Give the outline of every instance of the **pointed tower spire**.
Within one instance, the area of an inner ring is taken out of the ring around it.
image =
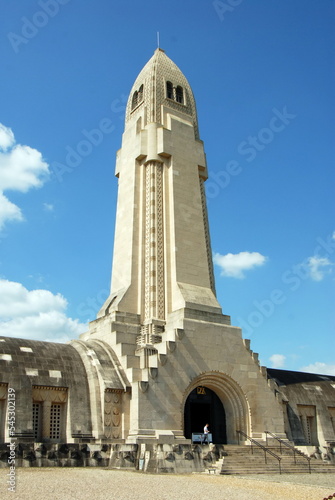
[[[199,137],[196,107],[192,89],[181,71],[162,49],[158,48],[137,77],[129,95],[126,111],[126,120],[121,149],[117,156],[116,174],[119,179],[119,189],[112,277],[111,296],[100,314],[105,314],[106,307],[140,315],[142,325],[155,321],[166,322],[168,315],[179,308],[188,306],[220,309],[215,296],[213,271],[204,186],[207,175],[206,161],[202,142]]]

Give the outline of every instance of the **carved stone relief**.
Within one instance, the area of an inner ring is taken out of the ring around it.
[[[106,438],[119,439],[122,437],[122,393],[120,390],[112,389],[106,389],[104,397],[104,424],[105,434]]]

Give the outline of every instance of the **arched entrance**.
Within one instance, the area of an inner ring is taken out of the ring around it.
[[[183,406],[184,434],[186,438],[191,438],[192,432],[203,432],[203,428],[206,423],[210,423],[212,432],[215,428],[215,437],[213,431],[213,441],[217,444],[222,444],[218,441],[229,444],[238,444],[238,429],[250,435],[251,431],[249,404],[243,391],[239,384],[227,374],[220,372],[206,372],[195,378],[188,387],[184,394]],[[197,388],[204,388],[208,399],[200,399],[201,394],[197,394]]]
[[[193,433],[203,432],[204,425],[208,422],[210,431],[212,433],[213,443],[220,444],[224,444],[227,442],[226,433],[226,420],[225,411],[222,403],[216,393],[207,387],[199,386],[194,389],[189,395],[185,403],[184,420],[184,431],[186,439],[191,439]]]

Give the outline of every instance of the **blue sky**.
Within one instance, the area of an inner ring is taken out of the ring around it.
[[[232,324],[243,327],[243,333],[266,366],[335,374],[334,335],[335,224],[334,217],[334,99],[335,3],[331,0],[276,0],[168,1],[86,0],[13,0],[1,4],[0,51],[2,64],[0,86],[0,334],[43,340],[66,341],[85,331],[87,321],[93,320],[109,291],[117,185],[114,175],[115,155],[121,144],[125,102],[134,80],[157,46],[156,32],[160,31],[160,45],[180,68],[192,86],[197,103],[200,134],[205,146],[210,177],[207,183],[208,205],[218,298],[224,313],[232,316]]]

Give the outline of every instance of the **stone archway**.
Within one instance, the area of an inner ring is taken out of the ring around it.
[[[227,444],[226,431],[226,422],[225,411],[222,402],[215,392],[207,387],[201,386],[197,386],[188,396],[185,404],[184,417],[184,434],[187,439],[191,439],[193,433],[202,433],[205,424],[208,424],[212,438],[213,443],[218,444]]]
[[[202,387],[207,388],[214,392],[220,400],[224,408],[226,441],[229,445],[238,443],[237,430],[241,430],[250,436],[250,415],[248,402],[240,386],[230,377],[224,373],[216,372],[207,372],[195,378],[186,390],[183,401],[184,431],[185,433],[185,424],[187,417],[185,419],[185,412],[189,411],[187,401],[190,394],[198,387]]]

